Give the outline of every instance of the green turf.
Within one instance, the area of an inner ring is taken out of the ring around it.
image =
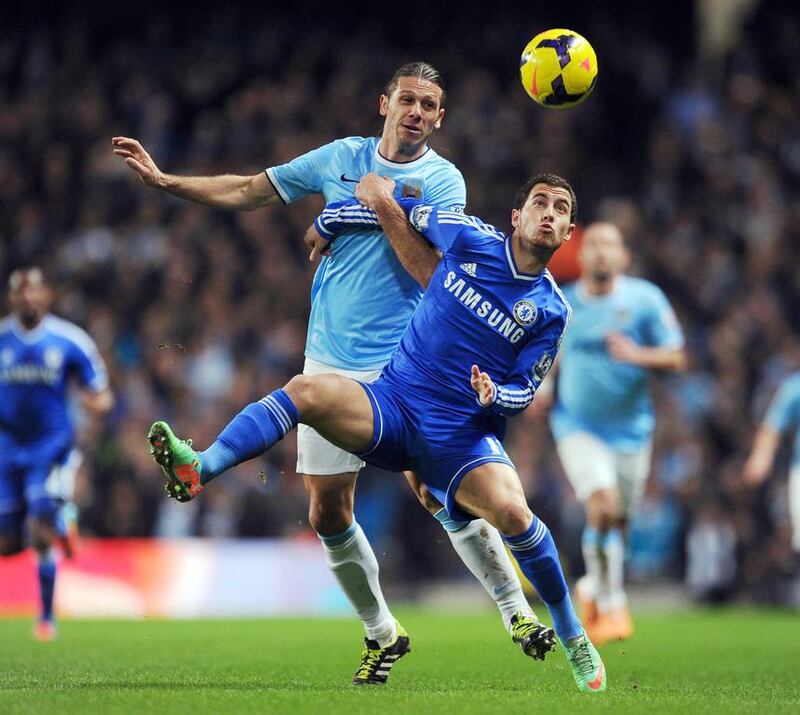
[[[348,620],[288,620],[168,622],[80,621],[60,623],[60,639],[51,645],[33,642],[29,621],[0,621],[0,713],[121,713],[316,713],[458,713],[599,713],[751,713],[800,713],[800,619],[797,614],[760,611],[697,611],[637,617],[637,634],[631,641],[602,648],[609,678],[608,692],[598,696],[578,694],[561,651],[549,655],[545,664],[525,658],[501,631],[498,617],[491,613],[445,615],[402,609],[398,614],[411,636],[413,652],[396,665],[388,686],[358,689],[348,684],[358,660],[360,632],[356,623]]]

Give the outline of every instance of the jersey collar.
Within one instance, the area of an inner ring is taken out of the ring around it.
[[[507,234],[505,241],[505,251],[508,264],[512,274],[515,279],[531,282],[536,280],[543,275],[544,271],[536,274],[530,274],[519,271],[515,262],[511,248],[512,237]]]
[[[396,162],[388,159],[381,155],[379,149],[380,141],[379,137],[375,144],[374,159],[376,163],[386,167],[396,169],[410,167],[416,167],[426,163],[435,156],[435,153],[429,145],[421,156],[413,160],[405,162]]]
[[[13,334],[21,341],[27,344],[32,344],[39,340],[43,335],[46,329],[46,323],[48,322],[49,314],[45,314],[37,326],[30,330],[25,328],[16,316],[11,316],[11,329]]]

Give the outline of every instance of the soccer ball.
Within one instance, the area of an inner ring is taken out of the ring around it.
[[[574,106],[585,100],[593,90],[597,79],[598,69],[595,51],[587,40],[579,34],[567,29],[551,29],[536,35],[526,46],[521,54],[520,69],[521,79],[524,89],[534,101],[548,108],[565,108]]]

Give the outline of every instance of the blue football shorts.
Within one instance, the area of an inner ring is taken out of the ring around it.
[[[471,520],[477,518],[458,507],[454,495],[465,475],[483,463],[498,462],[514,467],[492,425],[493,421],[478,414],[464,415],[446,405],[433,402],[428,395],[425,399],[415,398],[411,391],[401,389],[382,375],[376,382],[360,383],[366,392],[372,405],[374,420],[373,438],[368,448],[357,455],[366,462],[390,471],[414,470],[436,499],[443,504],[451,518],[458,520]]]
[[[79,453],[61,439],[40,441],[35,443],[10,445],[4,440],[0,455],[0,533],[19,533],[27,516],[55,523],[61,506],[71,498],[77,464],[80,460]]]

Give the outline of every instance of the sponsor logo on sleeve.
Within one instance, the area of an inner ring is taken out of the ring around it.
[[[433,206],[427,205],[416,205],[409,214],[409,221],[415,229],[421,232],[428,229],[430,216],[433,210]]]
[[[536,382],[540,382],[544,379],[553,363],[553,358],[548,353],[544,353],[535,364],[533,370],[533,376]]]

